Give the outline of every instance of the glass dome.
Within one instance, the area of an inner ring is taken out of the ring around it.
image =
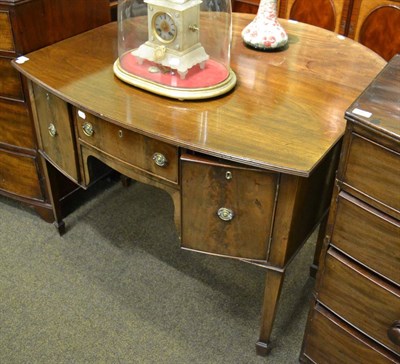
[[[179,99],[199,99],[212,97],[224,94],[233,88],[236,83],[236,76],[230,68],[230,51],[232,35],[231,2],[226,0],[118,0],[118,57],[114,65],[114,72],[118,78],[134,86],[162,95]]]

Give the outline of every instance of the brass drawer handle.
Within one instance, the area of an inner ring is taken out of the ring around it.
[[[91,123],[87,122],[86,122],[82,124],[82,128],[83,132],[86,136],[91,137],[94,133],[93,125]]]
[[[233,211],[230,209],[223,207],[222,207],[218,210],[217,214],[220,219],[224,221],[230,221],[233,219],[234,215]]]
[[[166,157],[161,153],[156,152],[156,153],[153,154],[152,158],[156,165],[161,167],[165,167],[168,163],[168,161]]]
[[[55,125],[52,123],[50,123],[48,127],[48,131],[51,137],[55,137],[57,135],[57,131]]]
[[[400,345],[400,320],[396,320],[387,331],[387,334],[390,340],[396,345]]]

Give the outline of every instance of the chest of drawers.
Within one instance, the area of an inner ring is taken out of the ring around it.
[[[33,207],[46,221],[54,221],[53,206],[45,180],[45,174],[37,150],[37,141],[33,125],[26,82],[11,65],[11,59],[109,22],[110,18],[109,0],[60,0],[56,1],[48,0],[0,0],[0,194],[16,199]],[[76,185],[72,183],[61,174],[54,170],[55,177],[60,187],[57,199],[61,200],[71,192],[76,189]]]
[[[324,247],[321,256],[321,265],[303,344],[301,361],[307,363],[400,363],[400,157],[400,55],[397,55],[346,112],[347,126],[337,179],[337,189],[333,197]]]

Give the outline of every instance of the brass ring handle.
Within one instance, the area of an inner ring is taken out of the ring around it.
[[[222,207],[218,210],[217,214],[220,219],[224,221],[230,221],[233,219],[234,215],[233,211],[230,209],[223,207]]]
[[[400,345],[400,320],[395,320],[389,329],[387,330],[387,334],[389,338],[394,344],[399,345]]]
[[[82,129],[84,134],[89,137],[91,137],[94,133],[93,125],[92,124],[88,122],[84,122],[82,125]]]
[[[50,123],[48,127],[48,131],[51,137],[55,137],[57,135],[57,131],[55,125],[52,123]]]
[[[166,157],[161,153],[156,152],[156,153],[153,154],[152,158],[156,165],[161,167],[165,167],[168,163],[168,161]]]

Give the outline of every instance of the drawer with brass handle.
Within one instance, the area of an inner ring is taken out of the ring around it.
[[[259,170],[255,168],[240,166],[233,163],[219,161],[210,157],[205,158],[186,154],[181,157],[182,218],[182,247],[188,249],[226,256],[262,260],[267,259],[268,244],[271,233],[275,199],[278,181],[278,173]]]
[[[78,109],[74,109],[74,113],[76,122],[79,141],[109,156],[155,176],[178,185],[178,148],[156,140],[147,137],[110,123],[83,111]]]
[[[335,315],[321,305],[317,304],[311,311],[309,315],[309,321],[306,333],[306,341],[303,347],[303,356],[300,362],[313,364],[318,363],[328,364],[349,363],[394,364],[399,362],[397,355],[382,347],[366,336],[351,326],[341,320]]]
[[[351,323],[356,326],[359,330],[396,353],[400,355],[400,348],[388,335],[388,331],[392,333],[394,338],[396,330],[393,326],[393,322],[400,319],[400,288],[396,285],[390,284],[384,280],[377,277],[371,272],[344,256],[333,248],[329,248],[323,270],[323,278],[320,280],[318,290],[318,301],[335,313],[344,320]],[[368,307],[368,313],[365,312],[365,307]]]
[[[68,106],[66,102],[37,85],[33,83],[33,94],[35,99],[36,111],[34,114],[35,121],[39,127],[40,133],[38,136],[40,148],[44,153],[45,158],[60,170],[65,175],[75,182],[79,182],[79,176],[76,152],[74,144],[73,125],[69,112]]]

